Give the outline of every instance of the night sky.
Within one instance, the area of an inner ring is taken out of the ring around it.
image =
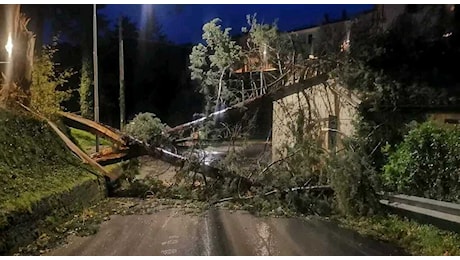
[[[262,21],[266,23],[271,23],[278,18],[278,26],[282,31],[286,31],[306,27],[320,23],[323,19],[326,12],[331,19],[340,18],[343,10],[346,10],[348,15],[353,15],[362,11],[370,10],[373,5],[292,5],[277,5],[273,4],[261,5],[222,5],[196,5],[181,5],[179,9],[173,5],[108,5],[100,11],[105,14],[114,22],[119,15],[126,15],[142,29],[143,20],[145,16],[152,12],[156,15],[168,39],[178,44],[189,43],[195,43],[201,41],[202,28],[203,24],[216,17],[221,18],[223,27],[231,27],[234,34],[241,32],[241,27],[246,26],[246,15],[257,13],[258,21]]]

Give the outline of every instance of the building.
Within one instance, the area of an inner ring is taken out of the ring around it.
[[[342,137],[351,136],[354,131],[353,122],[357,114],[356,110],[360,103],[360,93],[352,92],[347,88],[341,85],[335,79],[329,79],[319,84],[289,95],[280,97],[273,101],[272,142],[272,161],[287,155],[286,146],[294,146],[299,127],[306,131],[314,131],[323,148],[332,153],[339,152],[343,148]],[[424,10],[414,5],[377,5],[375,9],[370,12],[362,14],[356,18],[290,32],[291,33],[303,36],[312,58],[316,57],[325,43],[321,41],[321,30],[329,30],[339,38],[332,41],[338,51],[346,51],[350,45],[351,24],[356,19],[365,19],[371,22],[378,20],[384,30],[403,12],[415,14],[418,20],[425,19]],[[458,123],[460,119],[459,110],[441,109],[434,107],[424,112],[431,119],[447,123]],[[446,5],[447,10],[453,11],[455,7],[451,5]],[[299,126],[300,121],[303,125]]]

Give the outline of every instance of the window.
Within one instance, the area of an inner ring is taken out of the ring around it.
[[[313,36],[314,35],[310,34],[308,36],[308,44],[310,44],[311,45],[313,40]]]

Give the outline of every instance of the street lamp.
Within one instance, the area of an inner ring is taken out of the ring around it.
[[[13,44],[12,42],[11,33],[9,33],[7,43],[5,46],[5,48],[8,53],[8,58],[10,59],[12,55]]]
[[[5,61],[0,62],[0,64],[6,64],[10,63],[11,58],[12,54],[13,46],[11,35],[11,33],[9,33],[7,42],[5,46],[5,48],[8,54],[8,61],[5,62]]]

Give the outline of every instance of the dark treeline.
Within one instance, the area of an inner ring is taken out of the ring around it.
[[[202,111],[201,96],[195,92],[188,69],[188,58],[192,45],[176,45],[168,41],[161,30],[161,26],[153,16],[142,30],[127,18],[123,17],[124,60],[126,104],[126,117],[129,121],[139,112],[153,112],[167,124],[174,125],[191,120],[194,113]],[[92,5],[22,5],[21,10],[32,19],[28,28],[37,34],[36,50],[45,43],[50,43],[52,36],[59,35],[57,46],[58,51],[55,56],[55,61],[60,69],[73,68],[76,73],[63,88],[73,90],[71,99],[63,104],[65,109],[72,112],[80,112],[80,98],[79,91],[81,80],[83,61],[89,59],[90,64],[88,71],[92,75]],[[118,21],[109,21],[103,14],[98,14],[98,34],[99,92],[100,122],[119,128],[119,51],[118,26],[109,26],[111,22],[118,25]],[[45,35],[46,24],[51,25],[51,35]],[[104,8],[102,4],[97,9]]]

